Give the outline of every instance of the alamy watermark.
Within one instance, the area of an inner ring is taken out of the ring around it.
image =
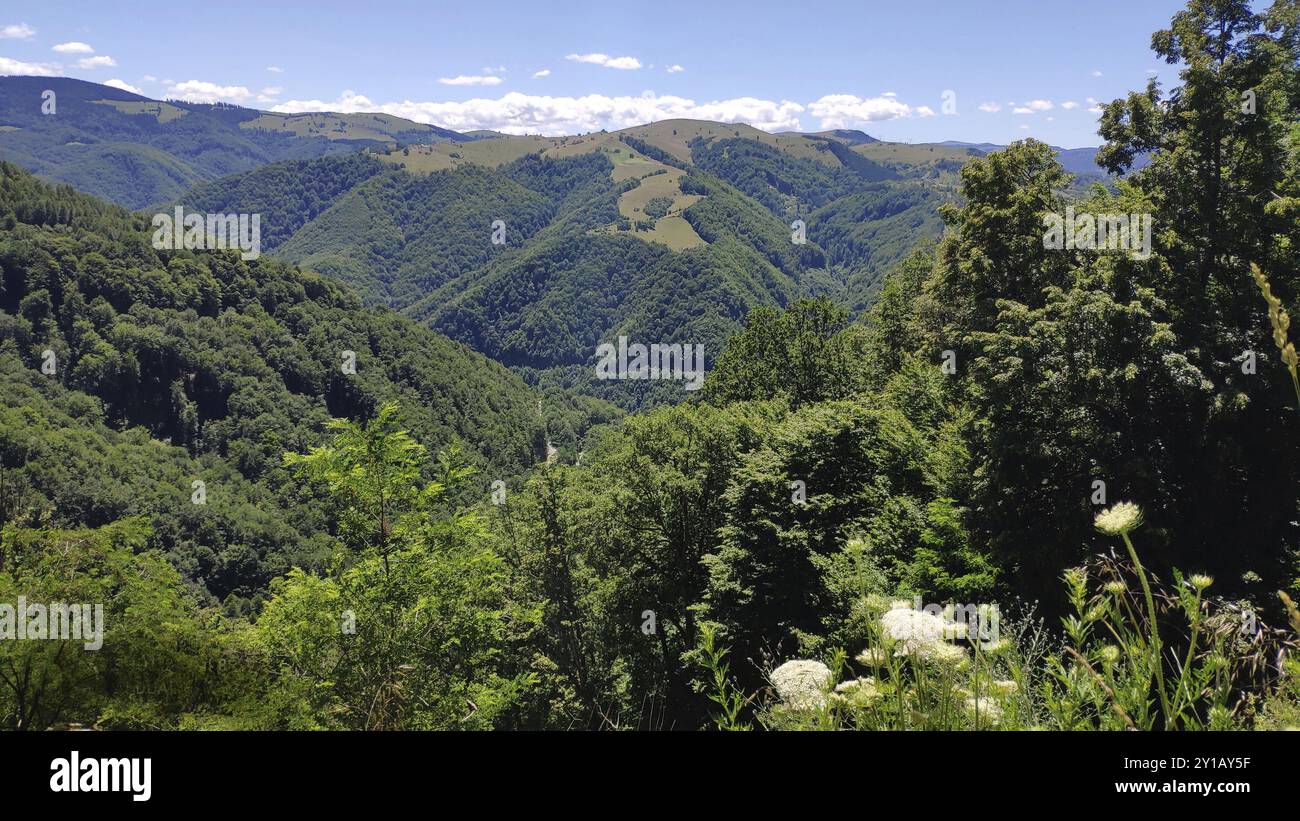
[[[619,336],[617,347],[612,343],[602,343],[597,348],[596,378],[603,380],[615,379],[638,380],[649,379],[658,380],[662,379],[685,380],[684,388],[689,391],[699,390],[704,378],[704,346],[700,344],[629,344],[626,336]]]
[[[103,604],[98,604],[28,603],[24,596],[18,596],[16,605],[0,602],[0,640],[82,640],[84,649],[95,651],[102,647],[104,625]]]
[[[1149,213],[1111,214],[1076,213],[1073,206],[1068,206],[1064,215],[1053,213],[1044,215],[1043,247],[1048,250],[1126,251],[1135,259],[1146,260],[1152,255],[1153,215]]]
[[[239,249],[243,260],[256,260],[260,255],[260,214],[202,214],[197,212],[185,214],[182,206],[176,206],[173,214],[155,213],[151,223],[156,230],[152,239],[152,247],[157,250],[212,250]]]
[[[978,642],[983,648],[998,642],[1000,634],[1000,612],[997,604],[954,604],[942,605],[933,603],[923,604],[921,596],[917,595],[913,601],[913,609],[917,612],[923,612],[944,620],[944,638],[953,639],[964,639],[974,644]]]

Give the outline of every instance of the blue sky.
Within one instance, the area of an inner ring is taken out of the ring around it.
[[[859,0],[811,2],[523,2],[482,0],[356,3],[220,0],[203,3],[7,0],[0,9],[0,74],[46,73],[120,85],[151,97],[221,100],[267,110],[383,111],[460,130],[491,128],[517,133],[576,133],[677,116],[747,122],[769,131],[850,127],[890,140],[917,142],[951,139],[1003,143],[1030,135],[1069,148],[1097,144],[1095,104],[1143,87],[1155,72],[1168,87],[1177,70],[1158,61],[1148,48],[1152,31],[1165,27],[1183,0],[1092,0],[1083,4],[1045,0]],[[955,113],[945,113],[944,91],[951,91]]]

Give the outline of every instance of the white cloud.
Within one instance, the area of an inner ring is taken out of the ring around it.
[[[1018,106],[1013,109],[1013,113],[1018,114],[1033,114],[1034,110],[1027,107],[1022,107]]]
[[[674,73],[679,73],[685,71],[684,67],[678,64],[674,64],[666,68],[666,72],[671,74]]]
[[[276,102],[279,96],[283,91],[282,87],[276,86],[269,86],[262,89],[256,98],[259,103],[269,103]]]
[[[896,92],[891,91],[887,91],[880,96],[893,98],[898,96]]]
[[[568,54],[565,59],[578,62],[595,64],[610,68],[626,70],[634,70],[642,68],[642,63],[636,58],[628,56],[620,57],[614,57],[601,53],[592,53],[584,55],[574,54]]]
[[[1061,103],[1061,107],[1067,110],[1071,110],[1075,109],[1079,107],[1079,103],[1075,101],[1065,101]]]
[[[154,82],[158,79],[154,75],[146,74],[141,77],[141,81],[146,82]]]
[[[252,99],[254,95],[248,88],[241,86],[222,86],[206,81],[190,80],[171,85],[167,92],[169,97],[200,103],[208,103],[225,102],[242,104]]]
[[[789,101],[775,101],[746,97],[700,103],[687,98],[649,94],[613,97],[595,94],[578,97],[541,96],[510,92],[497,99],[479,98],[456,102],[409,101],[378,104],[363,95],[346,90],[336,101],[292,100],[272,107],[274,112],[289,113],[328,111],[344,113],[379,112],[462,131],[489,129],[511,134],[535,134],[560,135],[619,129],[670,118],[689,118],[748,124],[767,131],[799,129],[799,114],[805,110],[803,105]]]
[[[1022,130],[1026,130],[1026,131],[1030,129],[1030,126],[1027,124],[1022,124],[1018,127]]]
[[[1103,73],[1099,70],[1094,69],[1091,73],[1091,76],[1096,77],[1102,77]]]
[[[983,102],[978,105],[978,110],[988,113],[996,113],[1002,110],[1002,106],[995,102]]]
[[[501,78],[493,76],[483,76],[457,75],[459,76],[448,78],[441,78],[437,81],[441,84],[452,86],[493,86],[498,85],[502,82]]]
[[[547,77],[551,74],[551,69],[543,69],[533,73],[532,77],[535,79]]]
[[[482,71],[485,74],[499,74],[504,73],[508,70],[503,64],[495,67],[489,66],[483,68]]]
[[[1025,103],[1025,106],[1036,112],[1048,111],[1054,108],[1053,102],[1049,100],[1036,99]]]
[[[112,87],[143,96],[142,90],[125,82],[123,80],[114,78],[106,81],[102,84]]]
[[[77,61],[77,67],[83,69],[93,69],[105,67],[115,67],[117,64],[115,59],[107,55],[98,55],[98,56],[83,58]]]
[[[63,54],[90,54],[94,52],[94,48],[86,43],[78,41],[71,41],[58,44],[52,47],[53,51]]]
[[[1054,122],[1055,118],[1051,116],[1050,116],[1046,118],[1047,123],[1048,122]]]
[[[1094,105],[1098,104],[1098,102],[1095,98],[1091,97],[1087,97],[1086,102],[1092,105]]]
[[[1094,106],[1086,110],[1090,113],[1099,114],[1103,113],[1103,109],[1099,106]]]
[[[835,94],[822,97],[808,105],[809,112],[820,119],[820,127],[824,129],[845,128],[853,125],[914,116],[934,116],[934,111],[925,106],[914,108],[892,97],[861,98],[847,94]]]
[[[0,75],[58,76],[58,67],[45,64],[28,63],[0,56]]]
[[[273,73],[282,73],[283,69],[277,66],[271,65],[273,66],[267,66],[266,70]]]
[[[26,39],[35,35],[36,31],[33,27],[25,23],[7,25],[0,29],[0,39]]]

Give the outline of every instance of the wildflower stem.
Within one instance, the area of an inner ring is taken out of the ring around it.
[[[1179,696],[1179,713],[1181,714],[1183,697],[1185,697],[1189,706],[1193,699],[1188,687],[1187,679],[1194,659],[1196,646],[1199,635],[1200,625],[1200,608],[1202,597],[1202,591],[1197,588],[1194,611],[1190,615],[1192,626],[1190,641],[1185,662],[1180,672],[1178,692]]]
[[[1154,670],[1160,699],[1165,718],[1167,728],[1172,726],[1173,717],[1163,680],[1163,655],[1154,600],[1148,580],[1135,548],[1127,532],[1120,533],[1125,544],[1143,590],[1148,612],[1151,635],[1151,647],[1154,658]]]

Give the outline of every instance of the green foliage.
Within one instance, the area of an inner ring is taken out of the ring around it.
[[[506,680],[494,672],[503,639],[505,610],[500,562],[487,546],[482,521],[476,514],[449,507],[451,493],[474,473],[452,451],[441,454],[435,482],[420,481],[424,449],[397,427],[397,406],[387,403],[365,427],[349,422],[335,422],[333,441],[304,455],[287,455],[286,462],[327,487],[341,547],[329,576],[319,578],[296,570],[272,585],[272,596],[254,627],[257,641],[271,659],[274,689],[285,693],[291,705],[285,725],[366,729],[441,729],[487,727],[529,681],[527,676]]]
[[[795,301],[783,313],[764,306],[751,310],[744,330],[732,336],[709,374],[704,393],[705,399],[716,404],[781,397],[794,407],[849,395],[862,386],[863,340],[861,326],[849,326],[846,312],[826,299]]]
[[[55,637],[0,640],[0,718],[7,729],[38,730],[74,723],[126,729],[169,729],[220,708],[250,680],[217,615],[197,608],[179,576],[157,552],[143,550],[148,528],[139,519],[125,519],[102,528],[67,530],[6,527],[0,539],[0,600],[15,608],[21,595],[27,604],[100,607],[102,616],[88,620],[100,630],[90,642],[65,633]]]
[[[745,696],[733,685],[729,676],[729,663],[726,659],[728,651],[717,645],[717,630],[715,626],[705,623],[701,625],[699,656],[701,665],[711,677],[712,691],[708,693],[709,699],[719,706],[722,712],[714,716],[713,721],[719,730],[730,731],[741,731],[751,729],[748,724],[740,720],[740,715],[746,704]]]
[[[431,447],[463,442],[473,464],[499,472],[517,472],[544,454],[545,435],[532,392],[504,368],[389,312],[361,308],[356,298],[332,283],[266,259],[246,262],[233,253],[160,252],[150,248],[143,220],[62,187],[51,187],[6,164],[0,166],[0,212],[14,224],[0,239],[0,372],[6,381],[0,416],[6,486],[5,516],[64,527],[99,526],[129,515],[147,515],[153,522],[152,544],[218,598],[239,597],[231,606],[260,597],[268,580],[298,562],[312,568],[321,559],[324,526],[312,495],[295,486],[279,458],[284,449],[306,449],[319,442],[330,417],[368,418],[386,400],[401,398],[406,422]],[[189,504],[193,480],[207,483],[211,505]],[[567,437],[586,432],[582,413],[565,412]],[[356,374],[343,373],[344,351],[356,352]],[[47,350],[53,352],[54,374],[40,373]]]

